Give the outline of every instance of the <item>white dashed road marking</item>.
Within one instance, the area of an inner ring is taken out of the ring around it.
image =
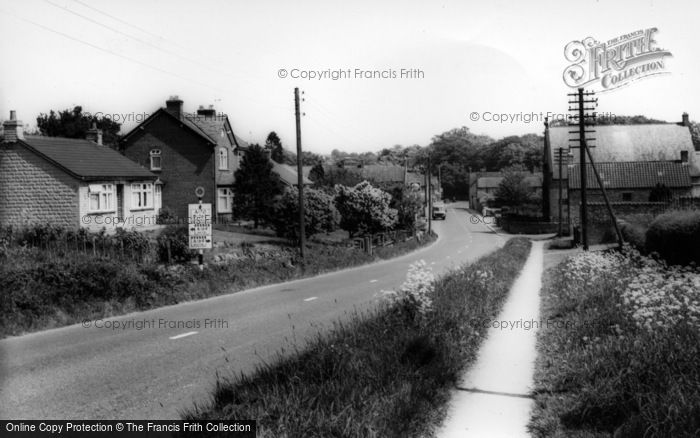
[[[168,339],[174,340],[182,338],[193,335],[199,333],[196,331],[190,331],[192,332],[188,332],[180,334],[175,336],[172,336]]]
[[[379,280],[374,279],[369,281],[371,282],[369,283],[374,283],[378,281]]]
[[[306,302],[312,301],[317,299],[319,297],[310,297],[303,300]]]

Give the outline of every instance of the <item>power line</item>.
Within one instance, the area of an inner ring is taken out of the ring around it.
[[[129,38],[167,54],[174,56],[202,68],[202,63],[179,54],[179,53],[171,51],[154,44],[135,36],[98,21],[92,18],[75,11],[69,8],[59,5],[48,0],[43,0],[47,3],[68,13],[72,14],[92,23]],[[211,69],[228,76],[230,73],[214,68]]]
[[[66,38],[98,50],[138,64],[142,66],[150,68],[159,72],[167,74],[217,91],[231,91],[229,90],[221,89],[213,86],[206,83],[197,81],[157,67],[134,58],[112,51],[65,33],[17,15],[6,10],[5,13],[25,22],[49,32],[60,35]]]

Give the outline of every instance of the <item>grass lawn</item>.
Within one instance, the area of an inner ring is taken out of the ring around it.
[[[188,419],[257,419],[259,437],[430,437],[444,418],[451,390],[457,382],[461,373],[475,358],[486,331],[481,329],[484,320],[497,315],[515,278],[519,273],[529,254],[531,244],[527,239],[513,238],[502,248],[470,265],[462,266],[434,281],[426,267],[415,266],[400,293],[377,309],[353,316],[349,321],[339,322],[328,332],[320,334],[302,350],[279,356],[274,363],[262,365],[256,372],[231,380],[219,380],[210,405],[194,407],[182,416]]]

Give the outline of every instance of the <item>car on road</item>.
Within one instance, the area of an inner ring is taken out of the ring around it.
[[[435,220],[439,219],[444,220],[446,219],[446,208],[444,204],[435,204],[433,205],[432,218]]]
[[[498,218],[501,217],[502,212],[502,208],[496,208],[484,207],[482,212],[482,216],[484,217],[488,217],[490,216]]]

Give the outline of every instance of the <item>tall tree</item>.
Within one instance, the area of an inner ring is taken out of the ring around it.
[[[271,159],[278,163],[282,164],[285,163],[285,152],[280,139],[276,133],[273,131],[268,134],[265,144],[265,148],[271,151]]]
[[[273,173],[273,164],[268,160],[265,150],[260,146],[256,144],[250,147],[243,156],[239,168],[235,173],[234,194],[235,198],[235,212],[238,217],[254,220],[254,227],[258,227],[261,221],[267,221],[272,211],[276,197],[283,192],[283,186],[277,175]]]
[[[41,113],[37,118],[37,125],[41,135],[52,137],[81,138],[85,138],[88,130],[94,122],[103,132],[103,144],[117,149],[119,138],[119,133],[121,124],[107,117],[98,117],[94,115],[82,112],[82,106],[76,106],[72,109],[67,109],[57,112],[50,110],[49,114]]]

